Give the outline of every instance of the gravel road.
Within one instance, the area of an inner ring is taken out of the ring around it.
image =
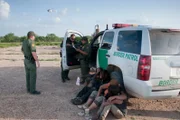
[[[42,94],[38,96],[31,95],[26,92],[25,81],[25,74],[23,62],[23,56],[20,51],[20,47],[16,47],[0,49],[0,119],[4,120],[5,119],[47,119],[70,120],[85,120],[76,114],[81,111],[75,106],[70,103],[70,99],[74,97],[77,92],[83,87],[75,86],[76,79],[80,74],[80,70],[71,70],[70,75],[71,80],[63,84],[61,81],[60,76],[59,48],[55,47],[41,46],[43,47],[36,47],[39,55],[39,59],[41,59],[41,67],[37,70],[38,74],[37,83],[37,90],[41,90]],[[127,120],[180,120],[180,99],[178,98],[158,100],[146,100],[135,98],[131,98],[130,101],[131,104],[128,107],[128,113]],[[107,118],[111,119],[112,117]]]

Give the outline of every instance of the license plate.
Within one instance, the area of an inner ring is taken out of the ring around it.
[[[171,68],[171,77],[173,77],[180,78],[180,68]]]

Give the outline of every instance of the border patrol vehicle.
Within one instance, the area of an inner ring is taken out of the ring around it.
[[[123,76],[124,85],[128,93],[129,94],[135,97],[149,99],[167,98],[180,96],[180,31],[175,29],[158,28],[146,26],[126,24],[113,24],[113,29],[107,29],[103,31],[96,33],[93,37],[91,44],[91,54],[90,65],[97,68],[98,67],[105,69],[109,66],[119,69]],[[69,35],[73,33],[81,37],[84,35],[78,31],[68,30],[67,31],[64,38],[62,52],[62,63],[63,69],[76,69],[80,67],[77,63],[75,64],[71,61],[67,61],[66,52],[66,41]],[[67,63],[71,62],[71,64]]]

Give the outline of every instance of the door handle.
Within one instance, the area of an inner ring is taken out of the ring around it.
[[[106,54],[106,57],[110,57],[110,55],[108,54]]]

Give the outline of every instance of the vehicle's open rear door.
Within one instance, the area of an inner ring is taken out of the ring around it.
[[[70,55],[67,55],[70,53],[67,53],[67,49],[68,49],[66,46],[66,42],[68,38],[68,36],[69,38],[71,34],[75,34],[76,38],[75,40],[77,40],[80,36],[80,38],[83,37],[83,34],[77,31],[71,30],[67,30],[64,37],[63,44],[61,49],[62,55],[61,62],[62,60],[61,64],[62,62],[62,69],[64,70],[68,70],[80,68],[80,65],[78,61],[75,56],[76,56],[77,53],[76,52],[74,48],[69,48],[73,50],[71,51],[74,51],[74,53]]]

